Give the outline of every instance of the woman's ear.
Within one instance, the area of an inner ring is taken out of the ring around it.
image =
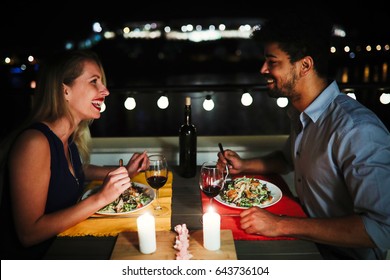
[[[70,88],[67,86],[63,84],[63,91],[66,101],[69,101],[69,92]]]

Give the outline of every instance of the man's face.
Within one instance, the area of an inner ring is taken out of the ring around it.
[[[270,97],[285,97],[294,99],[297,94],[295,91],[295,87],[297,82],[299,78],[296,63],[291,64],[288,54],[280,49],[277,43],[267,43],[264,49],[265,61],[261,68],[260,73],[265,77],[268,89],[268,93]]]

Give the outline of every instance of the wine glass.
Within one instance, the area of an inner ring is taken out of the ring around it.
[[[145,171],[145,175],[147,183],[155,190],[156,198],[156,204],[154,208],[154,215],[161,215],[167,212],[168,208],[160,205],[159,198],[159,189],[164,186],[168,179],[168,166],[167,161],[164,155],[160,154],[153,154],[148,157],[150,163],[149,167]]]
[[[199,183],[200,188],[207,197],[209,197],[210,207],[212,204],[213,198],[219,194],[224,185],[225,177],[224,170],[218,167],[216,161],[209,161],[202,164],[200,172]]]

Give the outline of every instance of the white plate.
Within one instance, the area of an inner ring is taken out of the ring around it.
[[[263,184],[266,184],[267,188],[271,192],[272,198],[271,200],[264,203],[260,205],[256,205],[257,207],[264,208],[268,207],[275,204],[281,200],[282,196],[282,191],[275,185],[267,181],[254,178]],[[223,200],[222,199],[218,194],[214,199],[220,203],[229,207],[237,209],[247,209],[250,207],[246,207],[238,206],[234,203],[230,203]],[[234,178],[237,179],[239,178]]]
[[[132,184],[138,187],[142,188],[142,192],[152,198],[151,199],[148,203],[141,207],[125,212],[112,212],[100,211],[96,212],[96,214],[103,215],[123,215],[130,214],[145,208],[151,204],[155,198],[155,193],[153,189],[150,186],[139,183],[137,183],[133,182]],[[99,185],[85,192],[81,198],[81,200],[82,200],[88,197],[92,194],[97,192],[97,191],[103,186]]]

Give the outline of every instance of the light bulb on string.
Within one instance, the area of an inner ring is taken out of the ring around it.
[[[278,98],[277,98],[276,102],[279,107],[283,108],[287,106],[288,104],[288,99],[285,97],[280,97]]]
[[[167,96],[163,95],[161,96],[160,97],[157,102],[157,106],[161,109],[166,109],[169,105],[169,100]]]
[[[388,104],[390,104],[390,93],[385,93],[385,92],[381,94],[380,98],[380,102],[385,105]]]
[[[348,92],[347,95],[352,98],[356,100],[356,96],[354,92]]]
[[[127,97],[124,103],[125,108],[128,110],[133,110],[136,106],[136,102],[134,98],[132,97]]]
[[[203,107],[206,111],[210,111],[213,110],[214,106],[214,103],[212,99],[211,100],[211,95],[207,95],[206,98],[203,103]]]
[[[253,101],[253,96],[252,98],[251,94],[247,91],[242,94],[241,101],[242,105],[246,106],[250,106],[251,105]]]
[[[100,108],[100,111],[101,113],[105,111],[106,110],[106,106],[104,102],[103,102]]]

